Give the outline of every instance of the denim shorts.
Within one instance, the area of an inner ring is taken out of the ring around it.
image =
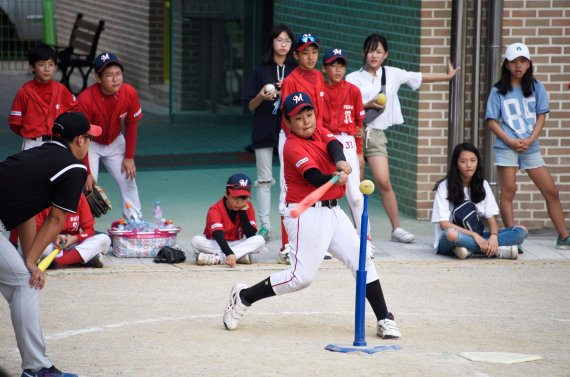
[[[363,143],[364,157],[375,157],[379,156],[388,157],[387,146],[388,142],[384,131],[372,128],[367,128],[365,131]]]
[[[529,153],[519,153],[511,149],[494,148],[495,166],[510,167],[515,167],[526,170],[529,169],[533,169],[545,166],[545,164],[540,152],[540,151]]]

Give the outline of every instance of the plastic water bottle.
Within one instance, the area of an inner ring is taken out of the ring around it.
[[[133,207],[132,206],[130,202],[126,202],[126,210],[128,219],[131,219],[135,221],[133,222],[138,222],[142,220],[142,217],[138,211]]]
[[[154,208],[153,212],[154,224],[155,222],[157,228],[160,228],[162,224],[163,213],[160,205],[160,201],[158,200],[156,201],[155,202],[155,208]]]

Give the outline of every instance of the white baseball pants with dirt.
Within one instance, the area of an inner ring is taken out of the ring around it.
[[[355,137],[344,132],[339,134],[335,134],[335,137],[343,144],[343,150],[346,160],[350,165],[352,169],[352,173],[348,176],[348,180],[346,184],[346,196],[357,231],[360,236],[361,224],[364,201],[363,195],[360,191],[360,168],[356,146]],[[370,239],[370,223],[369,221],[367,235]]]
[[[284,225],[289,235],[291,264],[289,269],[271,274],[270,279],[274,292],[278,295],[294,292],[308,287],[313,281],[327,251],[335,258],[340,261],[355,274],[358,268],[359,260],[360,239],[351,221],[342,209],[338,206],[332,208],[322,207],[318,201],[315,207],[310,207],[297,218],[290,217],[290,211],[297,204],[289,204],[285,211]],[[378,274],[374,265],[368,256],[366,256],[366,284],[378,279]]]
[[[270,220],[271,196],[271,188],[275,183],[272,174],[273,152],[273,147],[268,148],[263,148],[255,149],[257,175],[257,179],[255,183],[256,188],[257,204],[256,208],[259,221],[260,227],[264,227],[269,230],[271,229]]]
[[[234,253],[237,259],[242,257],[247,254],[260,252],[265,245],[265,241],[263,237],[259,235],[256,235],[249,238],[245,238],[241,240],[233,241],[228,241],[228,244]],[[225,256],[222,252],[216,240],[207,239],[204,235],[197,235],[192,239],[191,244],[196,255],[201,252],[209,254],[216,254],[220,256],[221,260],[224,260]]]
[[[110,237],[106,234],[95,234],[82,242],[78,244],[75,244],[69,247],[68,250],[75,248],[80,255],[84,263],[88,262],[96,256],[101,253],[106,254],[110,246],[111,242]],[[54,244],[50,243],[46,248],[42,254],[42,256],[48,255],[54,248]],[[63,255],[63,251],[60,251],[56,258]]]
[[[9,304],[12,323],[14,330],[17,344],[22,360],[22,369],[39,370],[43,368],[48,368],[53,365],[45,353],[45,345],[41,326],[39,289],[31,288],[29,284],[30,274],[25,265],[22,257],[9,241],[2,233],[3,228],[0,222],[0,292]]]
[[[126,207],[126,203],[130,202],[131,206],[141,213],[141,207],[137,185],[135,179],[127,179],[126,174],[121,171],[122,165],[125,155],[125,138],[121,133],[111,144],[107,145],[100,144],[92,141],[89,148],[89,163],[91,173],[96,182],[98,180],[99,162],[102,162],[117,184],[119,188],[122,200],[123,212],[125,218],[127,218]]]

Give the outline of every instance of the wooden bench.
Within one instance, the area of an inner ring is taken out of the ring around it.
[[[87,87],[89,75],[93,68],[93,62],[96,56],[98,43],[101,33],[104,29],[105,22],[101,20],[97,23],[84,20],[82,13],[78,13],[72,29],[68,46],[63,48],[58,48],[58,67],[62,72],[61,82],[68,87],[71,92],[77,94]],[[69,82],[71,75],[77,68],[83,80],[83,86],[77,93],[71,89]]]

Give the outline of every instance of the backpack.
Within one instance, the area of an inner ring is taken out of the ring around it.
[[[452,222],[456,225],[460,226],[465,229],[478,233],[480,235],[482,234],[485,228],[484,224],[479,217],[475,204],[471,201],[465,200],[453,210],[452,215]]]
[[[365,117],[363,120],[364,124],[368,124],[374,120],[383,113],[384,109],[379,110],[379,109],[370,108],[365,110]],[[378,94],[382,93],[386,94],[386,74],[384,66],[381,66],[382,71],[381,84],[381,89],[379,93]]]

